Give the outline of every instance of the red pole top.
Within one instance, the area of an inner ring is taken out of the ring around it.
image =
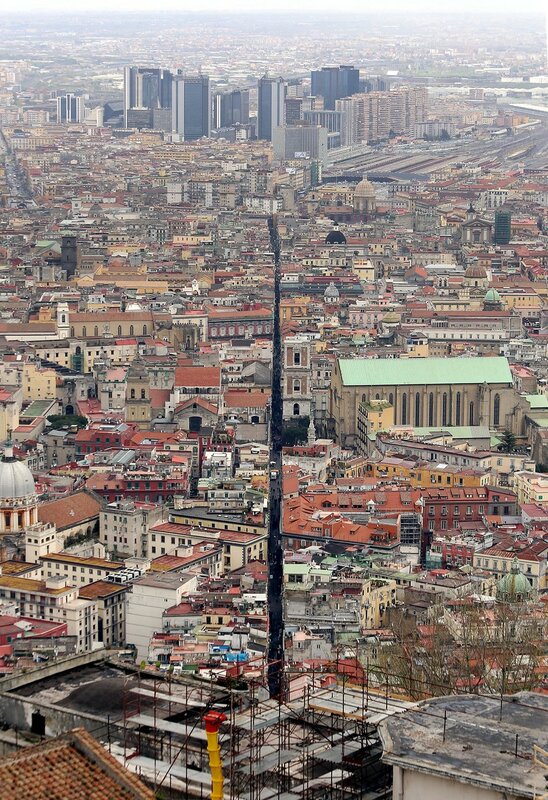
[[[211,733],[215,733],[219,731],[220,726],[222,722],[226,721],[227,717],[224,713],[215,711],[209,711],[204,715],[203,720],[205,724],[206,732]]]

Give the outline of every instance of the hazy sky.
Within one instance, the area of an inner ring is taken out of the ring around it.
[[[331,0],[201,0],[162,0],[158,5],[147,0],[83,0],[9,0],[3,0],[2,5],[4,11],[29,12],[38,12],[61,11],[69,13],[84,11],[110,11],[115,12],[134,11],[177,11],[181,12],[212,11],[232,12],[247,11],[293,11],[313,13],[332,12],[336,13],[349,12],[412,11],[498,12],[506,11],[516,13],[547,12],[548,0],[473,0],[461,0],[456,4],[446,4],[436,0],[415,0],[411,3],[407,0],[384,0],[380,3],[375,0],[339,0],[335,3]]]

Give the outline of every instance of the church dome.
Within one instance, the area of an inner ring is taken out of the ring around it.
[[[497,586],[497,598],[504,600],[518,600],[528,598],[532,592],[532,586],[529,580],[520,570],[518,559],[515,557],[513,560],[511,571],[498,581]]]
[[[343,245],[346,244],[346,239],[343,233],[336,227],[335,229],[329,232],[325,240],[325,244],[339,244]]]
[[[35,493],[35,483],[30,469],[22,462],[17,460],[13,455],[13,449],[9,446],[5,451],[4,455],[0,461],[0,501],[25,498]]]
[[[464,277],[468,279],[487,279],[487,274],[485,268],[477,264],[472,264],[465,270]]]
[[[364,178],[356,185],[354,192],[354,198],[375,198],[375,191],[374,187],[371,182]]]
[[[339,299],[339,291],[336,286],[332,281],[325,290],[324,295],[324,299],[327,301],[333,301]]]
[[[497,290],[493,288],[489,288],[484,297],[484,302],[491,303],[502,303],[501,297]]]

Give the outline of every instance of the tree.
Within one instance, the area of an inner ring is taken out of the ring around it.
[[[52,415],[47,417],[47,421],[52,428],[56,430],[75,426],[78,428],[85,428],[87,424],[87,418],[80,415],[68,415],[64,414],[62,415]]]
[[[388,682],[389,689],[415,700],[441,695],[467,693],[509,694],[537,688],[543,679],[539,669],[543,655],[547,621],[545,613],[539,616],[536,604],[475,601],[471,596],[453,602],[451,610],[440,603],[430,609],[428,622],[411,631],[395,619],[392,628],[394,643],[380,650],[380,658],[374,670],[378,681],[382,683]]]
[[[292,447],[307,444],[308,428],[310,420],[309,416],[304,416],[289,420],[284,422],[282,437],[282,443],[283,447]]]
[[[502,452],[509,453],[515,449],[516,445],[516,438],[514,434],[509,430],[505,429],[501,436],[501,443],[499,448]]]

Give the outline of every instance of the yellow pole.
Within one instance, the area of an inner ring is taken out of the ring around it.
[[[223,785],[224,781],[222,771],[222,766],[219,741],[219,730],[221,723],[227,719],[225,715],[221,712],[209,711],[203,718],[205,724],[210,768],[212,780],[211,800],[223,800]]]

